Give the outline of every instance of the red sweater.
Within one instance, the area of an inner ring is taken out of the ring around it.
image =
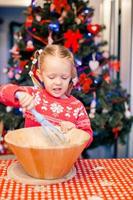
[[[28,86],[20,86],[11,84],[7,84],[0,87],[0,102],[6,105],[14,107],[20,107],[19,101],[15,98],[15,93],[18,91],[24,91],[34,96],[36,104],[35,109],[40,113],[44,115],[44,117],[55,125],[59,125],[59,124],[62,120],[67,121],[69,121],[75,124],[77,128],[81,129],[87,132],[90,136],[89,144],[88,145],[92,142],[93,138],[92,134],[93,134],[87,112],[86,112],[85,108],[81,102],[75,98],[76,97],[71,96],[65,99],[62,99],[56,98],[50,95],[46,90]],[[29,127],[38,126],[40,125],[36,120],[34,116],[29,112],[31,111],[27,111],[25,114],[25,127]]]

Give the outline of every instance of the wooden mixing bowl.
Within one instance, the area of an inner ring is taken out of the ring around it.
[[[67,175],[73,166],[73,165],[85,147],[88,141],[89,137],[88,133],[79,129],[73,128],[75,129],[70,130],[67,134],[65,134],[66,139],[69,140],[69,144],[66,145],[54,146],[49,145],[46,137],[44,136],[42,127],[32,127],[30,128],[26,128],[18,129],[13,131],[9,131],[5,136],[5,140],[9,147],[16,156],[19,161],[27,173],[28,174],[33,177],[41,179],[57,179]]]

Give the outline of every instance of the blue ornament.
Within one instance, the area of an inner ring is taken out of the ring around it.
[[[91,39],[93,36],[91,33],[87,33],[87,38]]]
[[[51,31],[55,32],[59,32],[59,23],[57,22],[55,23],[50,23],[48,26]]]
[[[31,3],[32,8],[35,8],[36,7],[35,2],[35,0],[32,0]]]
[[[93,14],[94,10],[93,8],[87,7],[83,10],[83,12],[86,16],[87,15]]]
[[[100,61],[104,58],[103,57],[101,52],[97,52],[96,55],[96,60]]]
[[[89,14],[90,10],[89,12],[89,8],[85,8],[83,12],[85,13],[83,14]]]
[[[82,65],[82,61],[78,59],[75,59],[75,62],[77,66],[81,66]]]
[[[22,115],[22,110],[20,108],[16,108],[15,110],[14,108],[14,113],[17,115]]]
[[[93,34],[89,33],[86,33],[84,36],[86,40],[85,39],[86,44],[88,42],[93,42],[93,36],[94,38]]]
[[[96,87],[100,87],[101,83],[102,85],[103,80],[101,76],[94,78],[93,83],[93,87],[98,88]]]

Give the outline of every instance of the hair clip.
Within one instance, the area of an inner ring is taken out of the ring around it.
[[[33,76],[33,72],[31,71],[29,71],[29,75],[32,76]]]
[[[32,64],[36,64],[37,63],[37,59],[35,57],[32,61]]]
[[[44,51],[41,49],[38,50],[39,55]]]

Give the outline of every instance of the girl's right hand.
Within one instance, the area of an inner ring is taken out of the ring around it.
[[[34,108],[35,104],[34,99],[34,97],[27,93],[22,91],[18,91],[17,93],[16,91],[16,95],[19,100],[20,104],[22,107],[23,112],[25,112],[27,110],[32,110],[30,109]]]
[[[77,127],[76,126],[74,123],[67,121],[61,121],[60,124],[61,131],[64,133],[66,133],[70,130]]]

